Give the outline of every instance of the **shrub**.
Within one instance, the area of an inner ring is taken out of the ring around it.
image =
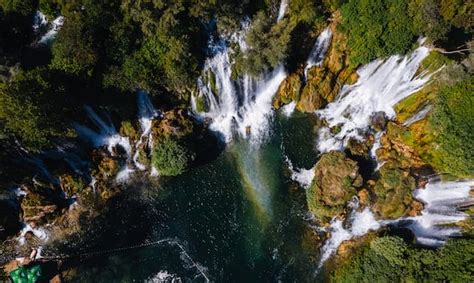
[[[160,140],[157,145],[154,149],[152,153],[152,165],[158,170],[161,175],[166,176],[176,176],[183,173],[186,169],[190,161],[194,160],[194,156],[186,148],[173,138],[169,137],[165,137]]]
[[[376,58],[389,56],[393,54],[402,54],[408,51],[410,48],[415,36],[412,21],[408,16],[406,1],[398,0],[351,0],[342,7],[343,21],[341,27],[347,36],[349,45],[351,49],[350,57],[350,61],[353,66],[367,63]]]
[[[445,173],[452,174],[459,177],[469,177],[474,175],[474,168],[474,133],[472,130],[474,127],[474,77],[471,76],[452,86],[445,87],[441,90],[434,107],[433,113],[430,117],[430,125],[435,135],[434,141],[437,145],[434,154],[434,163],[435,167]]]

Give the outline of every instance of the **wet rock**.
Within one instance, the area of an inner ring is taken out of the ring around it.
[[[303,82],[300,73],[293,73],[288,76],[281,84],[279,88],[275,99],[272,105],[277,109],[286,104],[288,104],[293,101],[298,101],[300,97],[300,93]]]
[[[386,126],[388,121],[388,117],[386,116],[385,112],[381,111],[377,111],[379,112],[374,112],[370,118],[370,125],[372,128],[373,129],[378,132],[384,130]]]
[[[173,109],[173,110],[166,112],[162,120],[155,122],[152,128],[152,134],[154,138],[159,138],[161,135],[166,137],[173,136],[179,138],[184,137],[193,133],[194,128],[194,124],[192,119],[187,113],[186,109]]]
[[[356,194],[356,190],[362,185],[363,181],[362,177],[359,173],[359,168],[356,161],[347,158],[343,152],[332,151],[322,155],[315,168],[315,177],[311,186],[307,191],[307,200],[309,209],[316,217],[325,222],[344,212],[344,208],[347,202]]]

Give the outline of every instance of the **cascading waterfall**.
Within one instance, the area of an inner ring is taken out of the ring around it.
[[[281,0],[279,8],[279,10],[277,18],[277,22],[281,21],[284,17],[285,16],[288,5],[288,0]]]
[[[139,162],[140,150],[146,140],[145,147],[152,147],[152,138],[151,131],[153,119],[162,115],[162,113],[154,108],[147,94],[141,90],[137,94],[138,115],[140,125],[142,132],[137,142],[132,146],[128,137],[124,137],[119,134],[108,116],[104,119],[99,116],[92,108],[86,106],[85,109],[90,120],[95,126],[95,130],[83,125],[75,124],[75,129],[79,136],[89,142],[95,147],[106,146],[110,154],[115,155],[117,147],[121,148],[125,151],[127,158],[127,163],[133,163],[134,167],[141,171],[146,170],[146,166]],[[125,182],[129,179],[130,174],[136,171],[127,165],[118,172],[115,180],[120,183]],[[152,168],[151,175],[156,176],[157,174],[156,169]],[[134,152],[132,157],[133,150]]]
[[[328,127],[321,128],[319,135],[318,148],[320,152],[326,152],[332,150],[341,150],[351,138],[362,140],[361,132],[367,131],[370,121],[370,116],[376,112],[383,111],[390,119],[395,117],[394,105],[405,98],[419,90],[427,83],[432,74],[426,72],[416,73],[423,59],[427,57],[430,51],[427,47],[422,46],[406,57],[392,56],[386,60],[376,60],[358,70],[359,79],[355,84],[344,86],[335,101],[327,105],[325,109],[319,110],[315,113],[328,122]],[[335,126],[341,126],[341,131],[333,135],[328,129]]]
[[[414,115],[408,119],[403,123],[403,126],[407,127],[425,118],[431,110],[432,107],[429,105],[427,105],[419,111]]]
[[[377,221],[371,211],[367,208],[358,213],[358,201],[352,202],[353,210],[348,220],[348,228],[344,228],[342,220],[336,218],[331,222],[330,229],[331,235],[322,248],[319,268],[334,253],[343,241],[349,240],[354,237],[358,237],[362,236],[371,230],[376,230],[383,226],[391,225],[397,227],[404,227],[410,229],[414,234],[418,243],[431,247],[437,247],[443,244],[449,237],[460,236],[460,228],[452,225],[463,220],[467,219],[468,215],[458,210],[462,205],[470,205],[474,200],[470,193],[474,185],[474,180],[449,182],[432,181],[428,182],[425,188],[416,189],[413,196],[424,203],[424,208],[419,216],[410,217],[406,217],[394,220],[383,220]]]
[[[33,30],[35,34],[39,33],[41,28],[47,25],[48,22],[46,16],[40,11],[36,11],[33,20]]]
[[[321,256],[318,268],[321,268],[322,266],[338,248],[343,242],[352,238],[361,236],[372,230],[376,230],[380,228],[380,222],[376,221],[373,214],[368,207],[359,212],[359,203],[357,199],[354,199],[351,203],[352,211],[348,221],[348,228],[345,228],[341,219],[334,218],[331,222],[329,229],[331,236],[325,243],[321,249]]]
[[[467,219],[468,215],[458,210],[459,207],[472,204],[474,200],[470,193],[474,185],[474,180],[468,180],[468,181],[448,182],[430,181],[424,189],[417,189],[413,196],[424,203],[424,208],[421,215],[398,220],[393,223],[393,225],[406,227],[413,231],[416,236],[417,242],[426,246],[436,247],[441,245],[450,237],[462,235],[459,227],[449,225]]]
[[[39,39],[38,44],[49,44],[56,36],[62,26],[64,22],[64,18],[63,16],[59,16],[53,20],[50,24],[50,27],[48,31]],[[47,20],[46,23],[47,25]]]
[[[147,143],[146,146],[151,148],[152,144],[152,138],[151,131],[153,119],[156,117],[161,116],[161,113],[155,109],[148,96],[145,92],[139,91],[137,95],[137,100],[139,120],[140,125],[142,133],[139,139],[135,145],[136,152],[133,156],[133,160],[135,167],[142,171],[146,170],[146,166],[140,163],[138,159],[140,153],[139,149],[142,145],[145,139]]]
[[[327,51],[331,42],[332,32],[328,26],[318,37],[314,45],[306,62],[306,65],[304,71],[305,79],[307,79],[308,72],[312,67],[321,65],[325,57]]]
[[[96,126],[97,130],[94,130],[88,127],[83,125],[75,124],[76,131],[80,137],[87,141],[91,143],[94,147],[107,146],[108,151],[112,154],[114,154],[114,150],[118,145],[126,152],[127,156],[130,156],[132,150],[131,145],[128,138],[122,136],[118,134],[112,122],[108,116],[106,117],[107,121],[103,120],[92,108],[86,106],[85,109],[90,121]]]
[[[217,50],[217,54],[206,61],[204,72],[209,74],[215,77],[215,89],[217,93],[213,93],[213,87],[209,81],[206,85],[203,78],[199,79],[198,83],[200,99],[205,99],[208,105],[208,111],[200,114],[201,116],[213,119],[209,128],[222,134],[226,142],[230,142],[233,138],[234,132],[244,137],[248,136],[252,141],[259,142],[268,132],[268,121],[272,114],[272,99],[280,84],[286,76],[283,66],[279,66],[275,70],[268,74],[264,74],[257,78],[252,77],[248,75],[244,75],[236,80],[232,80],[232,64],[230,61],[230,54],[231,50],[227,47],[225,41],[221,40],[215,46],[211,46],[211,49]],[[245,43],[241,37],[238,41],[241,48],[245,48]],[[194,108],[197,102],[193,102]],[[195,107],[194,112],[198,112]]]

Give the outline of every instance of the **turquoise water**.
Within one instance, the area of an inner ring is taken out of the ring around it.
[[[83,252],[106,250],[163,239],[162,243],[151,246],[87,257],[70,262],[65,275],[69,281],[124,282],[150,280],[160,272],[166,272],[183,281],[203,282],[207,276],[211,281],[248,282],[277,281],[314,281],[314,271],[317,265],[318,243],[314,238],[314,233],[307,221],[304,190],[291,181],[284,161],[286,154],[297,167],[311,167],[317,159],[314,150],[315,133],[313,117],[295,113],[291,119],[277,115],[273,122],[271,137],[259,145],[252,145],[246,140],[235,140],[213,161],[190,170],[179,177],[163,179],[158,184],[146,179],[132,182],[124,195],[108,204],[108,208],[80,239],[81,245],[75,248]]]

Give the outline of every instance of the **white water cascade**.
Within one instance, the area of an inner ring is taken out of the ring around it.
[[[193,98],[192,106],[197,114],[196,103],[196,99],[204,99],[208,107],[208,112],[198,113],[203,117],[212,119],[210,127],[213,130],[219,132],[223,135],[226,142],[230,142],[233,138],[234,131],[244,137],[249,137],[251,141],[258,142],[268,133],[268,122],[273,114],[272,109],[272,99],[277,91],[280,84],[286,77],[286,73],[282,65],[269,73],[260,75],[259,77],[255,78],[248,75],[244,75],[234,80],[232,78],[232,63],[230,59],[231,50],[224,40],[220,40],[210,47],[217,53],[205,62],[204,73],[214,76],[215,80],[215,89],[218,93],[213,93],[213,87],[210,79],[206,84],[204,78],[199,78],[198,83],[199,93],[198,98]],[[232,37],[239,45],[242,50],[246,48],[243,36],[238,34]]]
[[[321,268],[324,263],[329,259],[331,255],[335,253],[340,245],[345,241],[365,234],[371,230],[376,230],[380,228],[380,224],[375,219],[368,207],[361,211],[357,211],[358,207],[358,203],[357,202],[348,220],[348,228],[345,228],[342,220],[336,218],[332,220],[329,229],[331,236],[325,243],[321,249],[321,256],[318,268]]]
[[[318,37],[314,45],[306,62],[306,65],[304,71],[305,79],[307,79],[308,72],[312,67],[321,65],[325,57],[327,51],[331,42],[332,32],[328,26]]]
[[[281,0],[279,8],[279,10],[277,18],[277,22],[281,21],[284,17],[285,16],[288,5],[288,0]]]
[[[94,130],[88,127],[83,125],[75,124],[76,131],[80,137],[91,143],[94,147],[107,146],[108,151],[112,154],[114,154],[114,150],[117,146],[121,146],[128,156],[130,156],[132,149],[128,138],[122,136],[118,134],[109,117],[106,117],[107,120],[103,120],[92,108],[86,106],[85,109],[90,120],[95,126],[97,130]]]
[[[148,96],[145,92],[139,91],[137,95],[137,100],[139,120],[140,125],[142,133],[139,139],[135,145],[136,152],[133,156],[133,162],[136,168],[142,171],[146,170],[146,166],[140,163],[138,159],[140,154],[139,149],[145,141],[147,142],[146,147],[151,147],[153,142],[151,133],[152,123],[154,118],[163,115],[155,109]]]
[[[48,31],[39,39],[38,44],[49,44],[56,36],[62,26],[64,22],[64,18],[63,16],[59,16],[53,20],[50,24],[50,27]],[[47,25],[47,20],[46,23]]]
[[[318,110],[316,113],[328,122],[328,127],[322,128],[319,133],[318,148],[320,152],[326,152],[332,150],[340,150],[346,145],[350,138],[354,138],[360,140],[364,139],[361,133],[367,131],[370,121],[370,116],[375,112],[383,111],[390,118],[394,118],[395,114],[393,106],[400,101],[419,90],[427,83],[431,75],[426,72],[416,73],[422,61],[430,52],[429,48],[421,46],[412,53],[404,57],[398,56],[392,56],[385,60],[376,60],[363,67],[358,70],[359,79],[355,84],[344,86],[335,101],[327,105],[326,109]],[[329,128],[339,125],[342,130],[336,134],[331,134]]]
[[[424,208],[421,215],[407,218],[396,221],[394,225],[405,226],[411,230],[416,236],[417,242],[426,246],[436,247],[442,245],[449,237],[460,236],[461,232],[460,227],[449,225],[467,219],[468,215],[458,210],[458,208],[464,205],[472,205],[474,202],[474,198],[470,193],[474,186],[474,179],[469,181],[447,182],[429,182],[424,189],[417,189],[413,196],[424,203]]]
[[[299,168],[294,167],[290,159],[285,154],[285,161],[287,164],[288,168],[291,172],[291,176],[290,177],[293,181],[297,182],[300,186],[306,189],[308,189],[310,186],[313,180],[315,175],[315,171],[314,167],[310,168],[311,169]]]
[[[358,202],[353,203],[353,210],[347,222],[348,228],[344,228],[342,220],[334,218],[329,228],[330,237],[325,243],[321,250],[321,257],[319,267],[336,251],[342,242],[353,238],[362,236],[371,230],[376,230],[383,226],[390,225],[396,227],[404,227],[410,229],[415,235],[417,242],[425,246],[433,247],[437,247],[443,244],[448,238],[462,235],[459,227],[451,225],[467,219],[468,215],[458,210],[460,207],[474,204],[474,197],[470,194],[474,186],[474,180],[466,181],[448,182],[430,181],[423,190],[423,188],[415,190],[414,197],[424,203],[424,208],[419,216],[410,217],[406,217],[394,220],[381,220],[377,221],[371,211],[367,208],[360,212],[358,210]]]

